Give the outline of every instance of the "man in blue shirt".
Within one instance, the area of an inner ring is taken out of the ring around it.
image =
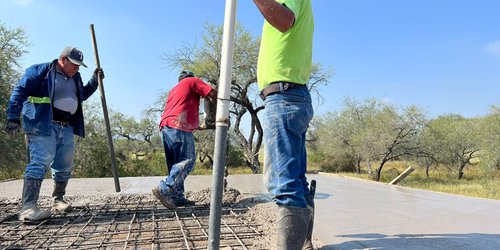
[[[6,131],[13,137],[19,132],[21,125],[29,140],[30,159],[24,174],[24,183],[22,197],[22,207],[18,218],[23,221],[39,221],[51,217],[51,212],[39,209],[37,203],[42,182],[47,170],[51,168],[54,186],[52,210],[58,212],[68,212],[72,207],[63,199],[73,168],[74,152],[75,148],[73,134],[84,137],[84,126],[82,106],[82,101],[87,100],[96,90],[98,86],[98,77],[104,78],[103,70],[97,67],[92,77],[85,86],[78,71],[80,66],[87,67],[83,62],[83,53],[75,47],[66,47],[58,58],[49,63],[36,64],[28,68],[23,76],[12,92],[7,111],[7,120]]]

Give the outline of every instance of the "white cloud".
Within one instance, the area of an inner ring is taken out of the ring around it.
[[[500,56],[500,40],[497,40],[491,43],[486,46],[486,51],[487,51],[493,54],[498,55]]]

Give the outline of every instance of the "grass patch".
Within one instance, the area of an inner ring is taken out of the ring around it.
[[[430,169],[429,177],[426,177],[424,168],[418,167],[407,177],[397,185],[414,188],[448,193],[481,198],[495,199],[500,200],[500,170],[494,170],[482,168],[479,166],[469,166],[464,169],[465,175],[461,180],[456,179],[458,174],[456,170],[450,170],[444,167]],[[383,167],[381,178],[381,182],[388,183],[400,174],[409,166],[416,166],[406,162],[389,162]],[[370,180],[373,180],[366,171],[365,165],[361,174],[351,173],[338,173],[341,175]],[[372,167],[377,165],[373,164]]]

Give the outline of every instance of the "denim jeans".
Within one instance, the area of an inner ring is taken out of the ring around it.
[[[24,176],[34,179],[44,179],[47,170],[51,167],[52,173],[52,179],[59,182],[69,181],[73,168],[74,152],[75,148],[74,143],[73,127],[69,126],[62,126],[53,122],[51,125],[51,136],[43,136],[28,134],[29,140],[30,161],[26,168]]]
[[[265,146],[265,163],[264,172],[265,180],[268,190],[272,195],[277,205],[300,207],[306,208],[306,201],[305,196],[310,195],[308,184],[305,174],[307,169],[307,157],[305,144],[306,132],[313,115],[313,111],[310,94],[306,87],[292,88],[285,91],[272,94],[267,96],[265,100],[264,132]]]
[[[166,179],[161,181],[159,186],[160,192],[164,195],[169,195],[172,199],[176,200],[184,198],[184,181],[195,166],[196,154],[193,133],[167,127],[163,127],[161,131],[162,135],[168,170],[169,174]]]

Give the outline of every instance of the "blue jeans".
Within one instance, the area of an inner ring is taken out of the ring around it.
[[[306,87],[288,89],[287,91],[275,93],[267,96],[265,100],[264,132],[265,144],[265,170],[264,174],[267,187],[269,192],[273,195],[273,199],[278,205],[300,207],[306,208],[306,201],[305,196],[310,195],[308,184],[305,174],[307,169],[307,157],[305,144],[306,132],[313,115],[313,111],[310,94]]]
[[[73,128],[70,126],[62,126],[53,122],[51,125],[51,136],[43,136],[28,134],[29,140],[30,161],[26,168],[24,176],[34,179],[44,179],[47,170],[51,167],[52,173],[52,179],[59,182],[69,181],[73,169],[74,151],[75,148],[74,143]]]
[[[169,174],[166,179],[161,181],[159,187],[161,194],[170,196],[173,200],[184,198],[184,181],[195,166],[196,154],[193,133],[167,127],[163,127],[161,131],[162,133],[163,142],[168,170]]]

